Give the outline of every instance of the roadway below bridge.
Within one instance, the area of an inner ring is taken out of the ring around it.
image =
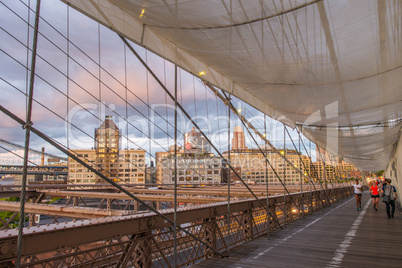
[[[379,267],[402,267],[402,256],[400,252],[402,245],[402,218],[401,209],[396,209],[395,218],[388,219],[384,203],[380,202],[378,211],[374,211],[371,199],[366,191],[363,195],[362,211],[357,211],[354,196],[334,206],[307,216],[303,220],[299,220],[286,225],[284,229],[271,232],[269,237],[265,236],[252,240],[232,249],[228,258],[215,257],[193,266],[198,268],[231,267],[237,268],[244,267]]]

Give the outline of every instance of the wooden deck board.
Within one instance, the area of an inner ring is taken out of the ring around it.
[[[394,219],[387,219],[384,203],[380,202],[378,212],[373,209],[368,193],[364,193],[362,205],[368,208],[364,211],[356,211],[354,198],[343,201],[324,210],[307,216],[306,218],[287,225],[284,229],[271,232],[269,241],[267,235],[251,241],[232,249],[228,258],[221,258],[215,257],[195,265],[193,267],[230,267],[234,268],[243,267],[402,267],[402,215],[398,208]],[[340,262],[333,262],[336,253],[344,244],[348,244]],[[356,221],[361,213],[365,213],[360,223]]]

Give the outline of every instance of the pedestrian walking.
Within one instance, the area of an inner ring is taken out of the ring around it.
[[[380,190],[376,182],[377,181],[371,181],[369,190],[370,192],[373,203],[373,207],[376,212],[378,209],[379,196]]]
[[[383,190],[383,202],[384,202],[386,206],[386,210],[388,218],[394,218],[395,210],[395,200],[397,197],[397,195],[395,187],[391,185],[391,179],[385,179],[384,182],[382,192]],[[392,207],[392,211],[391,209]]]
[[[354,190],[356,201],[357,211],[360,211],[361,209],[361,205],[362,191],[362,187],[359,183],[359,180],[357,179],[356,178],[355,183],[353,186],[354,186]]]

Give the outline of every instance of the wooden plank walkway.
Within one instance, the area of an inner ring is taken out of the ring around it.
[[[325,210],[309,215],[304,219],[286,225],[283,230],[271,231],[270,239],[266,236],[250,241],[231,249],[229,258],[221,258],[215,257],[193,266],[206,268],[221,267],[239,268],[244,267],[402,267],[402,217],[401,210],[397,209],[393,219],[388,219],[385,208],[385,204],[380,201],[378,211],[374,211],[369,192],[364,192],[362,200],[362,211],[357,211],[354,197],[333,205]]]

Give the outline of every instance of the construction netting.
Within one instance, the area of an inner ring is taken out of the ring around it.
[[[245,101],[270,116],[292,127],[300,127],[312,141],[353,163],[363,170],[383,170],[388,163],[394,146],[400,134],[402,109],[402,1],[398,0],[316,0],[312,1],[292,0],[247,1],[235,0],[151,0],[147,1],[133,0],[62,0],[76,9],[112,29],[118,33],[205,80]]]

